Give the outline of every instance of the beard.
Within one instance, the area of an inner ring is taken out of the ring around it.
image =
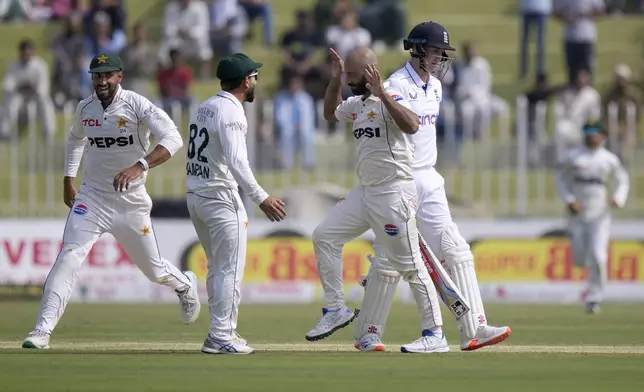
[[[252,87],[246,92],[245,97],[245,101],[249,102],[253,102],[255,98],[255,87]]]
[[[96,85],[94,86],[97,97],[101,100],[107,100],[111,98],[114,94],[116,90],[116,86],[111,85],[108,83],[104,84],[106,85]]]
[[[351,89],[351,90],[354,95],[363,95],[368,92],[368,90],[366,86],[367,82],[366,77],[364,77],[356,84],[348,84]]]

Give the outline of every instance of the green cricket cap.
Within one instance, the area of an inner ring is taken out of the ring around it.
[[[116,54],[106,53],[102,53],[92,59],[89,69],[89,73],[96,73],[118,71],[122,71],[123,67],[121,59]]]
[[[216,77],[222,81],[230,81],[242,79],[249,73],[260,68],[264,64],[251,60],[249,57],[242,53],[234,53],[236,54],[229,55],[221,59],[217,66]]]

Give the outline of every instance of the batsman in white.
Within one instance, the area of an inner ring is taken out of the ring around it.
[[[253,61],[244,54],[238,53],[222,58],[217,67],[217,76],[220,80],[222,91],[201,104],[190,118],[187,152],[187,204],[191,218],[199,239],[205,250],[208,262],[207,286],[210,316],[210,331],[202,347],[201,352],[212,354],[251,354],[255,351],[237,332],[238,309],[240,301],[240,287],[243,276],[246,256],[248,218],[238,190],[240,186],[254,203],[255,202],[271,221],[280,221],[286,216],[285,205],[282,200],[268,195],[255,179],[248,160],[246,143],[247,123],[242,102],[253,102],[255,88],[258,78],[258,69],[263,65]]]
[[[324,338],[354,320],[354,312],[345,306],[342,283],[342,249],[345,243],[372,229],[379,241],[386,256],[379,261],[380,279],[395,287],[401,275],[409,284],[422,313],[430,313],[436,320],[435,324],[440,325],[440,310],[437,306],[430,309],[423,309],[426,304],[438,304],[437,293],[421,257],[416,223],[417,193],[412,174],[412,165],[414,150],[412,137],[419,129],[419,118],[410,108],[407,89],[392,82],[383,83],[377,67],[378,59],[370,49],[360,48],[349,54],[345,68],[342,60],[332,48],[332,78],[325,93],[324,114],[327,121],[353,121],[353,134],[357,141],[357,175],[359,183],[329,213],[325,220],[315,229],[312,236],[320,279],[325,293],[326,306],[318,323],[306,335],[307,340],[312,341]],[[340,96],[341,78],[345,70],[348,83],[354,96],[342,102]],[[365,335],[376,337],[382,325],[365,323],[356,326]],[[448,351],[449,347],[443,338],[437,338],[434,350]],[[366,296],[365,301],[379,301],[379,295]]]
[[[556,188],[561,198],[567,205],[570,213],[569,224],[569,232],[574,264],[579,267],[588,269],[588,288],[586,294],[586,312],[591,313],[598,313],[607,277],[607,265],[611,218],[610,206],[620,208],[625,204],[629,190],[629,176],[617,156],[603,147],[605,137],[601,123],[587,123],[583,129],[585,145],[569,151],[556,174]],[[606,182],[612,177],[615,189],[609,205],[607,201]]]
[[[183,323],[194,323],[200,311],[196,276],[190,272],[181,272],[171,263],[161,257],[150,217],[152,202],[144,187],[148,170],[165,162],[182,147],[182,140],[176,126],[166,113],[153,105],[150,101],[134,92],[120,88],[123,75],[122,63],[116,54],[99,54],[91,61],[90,70],[95,92],[78,104],[73,125],[69,134],[64,172],[64,203],[71,208],[64,228],[62,248],[46,280],[35,329],[23,341],[23,348],[48,348],[50,335],[61,317],[72,294],[76,278],[88,253],[102,234],[111,233],[136,265],[151,281],[174,289],[179,298]],[[85,170],[80,188],[77,193],[73,183],[85,150]],[[159,142],[151,152],[146,155],[150,144],[150,130]]]

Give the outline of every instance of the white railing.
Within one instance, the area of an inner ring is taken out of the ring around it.
[[[457,122],[457,107],[447,102],[441,114],[444,118],[444,135],[439,144],[439,162],[436,166],[445,178],[448,195],[455,214],[496,216],[554,216],[563,214],[563,206],[554,191],[553,170],[556,156],[561,153],[553,139],[554,122],[559,109],[554,105],[539,104],[535,110],[532,135],[529,131],[528,107],[525,97],[518,97],[511,109],[494,118],[488,131],[477,135],[474,121]],[[62,203],[62,170],[64,159],[65,138],[59,135],[52,144],[47,143],[39,128],[34,105],[27,110],[27,125],[22,136],[14,135],[8,140],[0,142],[0,217],[61,216],[69,211]],[[355,143],[345,124],[338,124],[335,134],[331,135],[326,121],[318,121],[316,145],[316,164],[314,170],[306,170],[296,163],[292,169],[283,169],[276,162],[279,157],[280,143],[275,141],[272,101],[246,104],[249,127],[247,140],[251,164],[261,184],[271,192],[278,193],[285,189],[302,186],[328,187],[334,185],[347,189],[354,184]],[[627,105],[621,126],[619,107],[611,104],[606,115],[609,133],[608,146],[625,158],[632,182],[631,193],[623,216],[632,217],[642,211],[644,201],[638,191],[637,184],[644,176],[641,139],[635,105]],[[168,162],[152,170],[149,175],[148,189],[153,198],[182,198],[185,192],[185,153],[183,149]],[[67,106],[58,117],[59,133],[68,133],[75,107]],[[170,113],[185,137],[188,119],[177,105]],[[322,118],[321,101],[318,106],[318,118]]]

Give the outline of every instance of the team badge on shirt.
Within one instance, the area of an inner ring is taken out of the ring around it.
[[[87,214],[88,210],[87,206],[86,206],[83,204],[79,204],[75,206],[74,205],[73,212],[78,215],[83,215]]]
[[[120,128],[125,127],[128,121],[125,118],[121,117],[117,121],[117,127]]]
[[[150,227],[146,226],[148,225],[143,225],[145,226],[139,231],[141,232],[143,236],[147,236],[151,231]]]
[[[397,94],[394,94],[390,96],[395,100],[393,101],[399,101],[403,100],[403,97],[402,96]]]
[[[370,111],[367,115],[367,118],[372,121],[377,117],[377,115],[374,111]]]
[[[391,236],[395,236],[399,234],[399,229],[396,225],[392,224],[385,224],[384,226],[384,230],[387,234]]]

